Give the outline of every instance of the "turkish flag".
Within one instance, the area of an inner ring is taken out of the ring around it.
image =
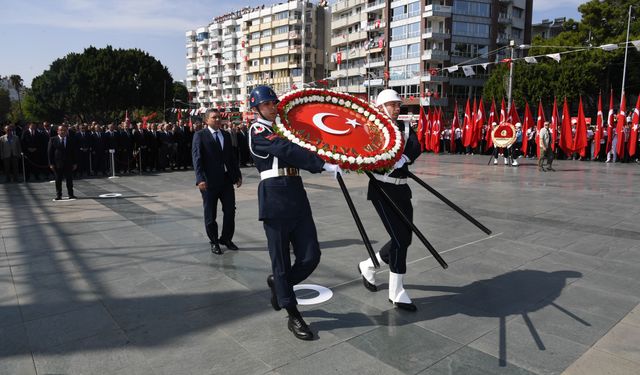
[[[636,154],[637,149],[638,131],[640,119],[640,97],[639,95],[632,117],[632,126],[630,134],[629,147],[629,155],[632,156]]]
[[[531,110],[529,104],[525,100],[525,107],[524,120],[521,131],[522,141],[521,151],[526,157],[528,144],[528,139],[527,132],[529,128],[533,128],[535,126],[534,121]]]
[[[431,133],[433,125],[433,114],[431,110],[431,107],[428,107],[428,110],[426,116],[426,122],[424,140],[425,138],[425,150],[428,151],[432,151],[431,138]]]
[[[540,129],[544,126],[544,122],[546,121],[543,108],[541,101],[539,101],[538,111],[537,126],[536,125],[537,130],[535,140],[537,147],[537,156],[539,159],[540,155],[539,140]]]
[[[469,99],[467,99],[464,116],[462,140],[464,146],[467,147],[471,144],[471,138],[473,134],[472,126],[472,120],[470,110],[470,106]]]
[[[552,137],[552,150],[555,151],[555,146],[557,142],[558,127],[559,121],[557,102],[556,98],[554,98],[554,102],[552,114],[552,117],[550,125],[550,129]]]
[[[493,147],[493,141],[492,137],[493,123],[496,122],[497,124],[496,117],[496,106],[495,101],[496,100],[492,99],[491,111],[490,112],[488,120],[488,125],[487,130],[485,135],[485,139],[486,143],[485,150],[486,152],[489,148]]]
[[[339,52],[337,54],[336,60],[337,58],[336,62],[337,60],[337,65],[341,65],[342,61],[342,54],[343,53]]]
[[[431,143],[432,149],[434,153],[440,153],[440,139],[441,117],[441,111],[435,109],[434,117],[434,121],[432,127],[432,132]]]
[[[579,152],[581,157],[586,157],[587,136],[586,121],[583,108],[582,98],[580,97],[579,107],[578,112],[578,119],[577,121],[575,137],[573,141],[573,148],[574,152]]]
[[[451,153],[453,153],[457,150],[455,150],[456,145],[455,140],[455,130],[460,127],[458,109],[457,102],[456,100],[454,107],[454,112],[452,121],[451,125],[450,146]]]
[[[607,125],[607,131],[608,137],[606,147],[606,152],[609,153],[612,147],[612,142],[614,130],[615,115],[614,108],[613,90],[611,90],[608,116]]]
[[[177,120],[178,122],[181,121],[182,117],[182,114],[180,110],[177,113]]]
[[[417,136],[422,151],[426,150],[425,149],[425,135],[424,133],[426,129],[427,120],[426,119],[426,114],[425,114],[423,106],[420,106],[420,112],[418,121]]]
[[[503,97],[501,104],[501,107],[500,116],[498,124],[502,124],[501,123],[506,121],[507,117],[506,116],[506,109],[504,99]]]
[[[471,115],[471,132],[469,139],[469,146],[473,148],[478,144],[473,142],[475,141],[476,136],[476,128],[477,108],[477,104],[475,96],[474,98]]]
[[[189,119],[188,125],[191,130],[193,130],[193,126],[192,119],[190,116]]]
[[[485,123],[485,112],[482,97],[479,101],[475,122],[475,126],[473,143],[472,147],[476,148],[478,144],[482,137],[482,129]]]
[[[604,122],[602,108],[602,94],[600,93],[599,95],[597,112],[596,123],[596,128],[594,138],[594,158],[597,158],[600,152],[601,147],[600,143],[603,137],[603,130]]]
[[[618,120],[616,129],[617,139],[617,147],[616,152],[621,159],[624,155],[624,136],[623,129],[626,122],[626,103],[625,94],[623,91],[620,107],[620,111],[618,115]]]
[[[512,102],[508,116],[507,121],[514,125],[517,123],[521,123],[520,117],[519,117],[516,106],[515,102]]]
[[[563,110],[561,131],[559,144],[560,148],[564,151],[567,156],[570,156],[573,151],[573,137],[571,125],[571,117],[569,111],[567,102],[566,97],[564,99]]]

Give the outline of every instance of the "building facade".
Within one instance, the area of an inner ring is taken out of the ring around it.
[[[467,76],[462,69],[451,73],[442,69],[453,65],[476,64],[499,61],[510,55],[510,41],[516,46],[531,43],[532,0],[339,0],[331,7],[331,40],[333,69],[331,73],[337,89],[372,98],[383,88],[390,87],[399,92],[409,106],[425,105],[448,106],[450,98],[462,98],[481,95],[482,87],[489,73],[482,68],[474,67],[474,75]]]
[[[248,111],[247,96],[254,87],[261,84],[271,85],[278,95],[293,89],[302,87],[307,83],[319,80],[326,76],[325,51],[329,50],[327,10],[308,1],[294,0],[275,5],[247,8],[217,17],[207,26],[186,32],[187,61],[187,88],[190,94],[192,105],[199,107],[211,107],[224,109],[229,112],[243,113]]]

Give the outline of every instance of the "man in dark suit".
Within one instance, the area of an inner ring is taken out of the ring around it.
[[[231,146],[231,140],[228,134],[221,130],[220,113],[214,109],[209,109],[205,114],[205,120],[207,127],[197,132],[194,136],[192,146],[192,158],[196,179],[196,183],[202,195],[204,210],[205,226],[210,242],[212,254],[222,254],[219,244],[224,244],[230,251],[239,249],[232,241],[234,230],[235,202],[234,183],[239,188],[242,183],[242,179],[239,167]],[[218,227],[216,222],[217,204],[218,199],[222,202],[223,220],[222,234],[218,239]]]
[[[34,122],[30,122],[27,129],[22,133],[22,149],[25,153],[26,181],[29,181],[31,174],[34,174],[36,181],[39,180],[38,160],[40,159],[38,153],[39,143],[38,139],[37,126]]]
[[[80,177],[86,174],[88,177],[91,173],[89,163],[89,159],[91,155],[92,147],[92,138],[90,132],[87,131],[87,125],[83,123],[80,127],[80,131],[76,133],[75,138],[78,149],[78,163],[79,167],[76,173]]]
[[[76,155],[73,138],[68,135],[68,127],[64,124],[57,127],[58,136],[50,138],[48,146],[48,152],[49,168],[53,171],[55,176],[56,194],[55,200],[62,200],[62,181],[63,175],[66,180],[66,185],[69,197],[69,199],[75,199],[73,192],[73,171],[77,168]]]

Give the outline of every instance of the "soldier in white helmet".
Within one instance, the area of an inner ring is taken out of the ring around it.
[[[411,242],[412,233],[411,228],[404,223],[400,217],[376,190],[371,180],[369,184],[367,198],[371,200],[389,235],[390,239],[376,255],[379,261],[389,264],[390,269],[389,284],[389,301],[397,307],[406,310],[415,311],[418,310],[409,297],[403,286],[403,279],[406,272],[406,264],[407,250]],[[414,162],[421,153],[421,149],[416,135],[411,128],[398,120],[402,100],[395,90],[387,89],[379,93],[376,102],[376,106],[396,123],[403,136],[404,148],[403,155],[395,165],[392,171],[386,174],[373,174],[381,187],[391,198],[402,211],[406,217],[412,220],[413,216],[413,209],[411,201],[411,190],[407,183],[408,171],[408,165]],[[373,292],[377,291],[375,276],[375,269],[372,261],[370,258],[359,263],[358,269],[362,276],[363,284],[368,290]]]

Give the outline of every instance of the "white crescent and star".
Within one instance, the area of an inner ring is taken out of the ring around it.
[[[338,130],[328,127],[323,121],[324,118],[329,116],[334,117],[339,117],[338,115],[330,113],[318,113],[313,116],[312,121],[314,125],[319,129],[327,133],[335,135],[341,135],[348,134],[353,129]],[[356,119],[348,119],[346,122],[347,125],[350,125],[354,129],[361,124],[358,123]]]

